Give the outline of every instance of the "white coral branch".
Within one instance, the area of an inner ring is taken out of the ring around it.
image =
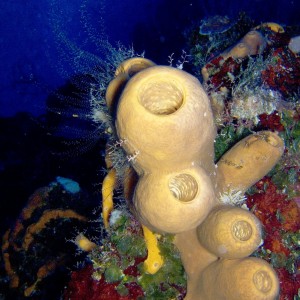
[[[244,207],[243,205],[247,199],[243,192],[239,190],[229,190],[227,191],[219,194],[219,201],[224,204],[228,204],[233,206],[237,206]]]

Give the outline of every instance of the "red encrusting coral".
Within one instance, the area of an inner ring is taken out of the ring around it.
[[[247,198],[247,205],[259,219],[263,224],[265,235],[263,247],[269,253],[269,257],[265,257],[265,259],[270,260],[272,255],[279,257],[286,262],[290,259],[294,259],[292,252],[296,246],[288,245],[284,239],[286,234],[298,234],[300,227],[300,209],[295,200],[289,200],[287,196],[280,191],[276,185],[272,182],[270,177],[265,177],[255,185],[257,192],[253,195],[249,195]],[[287,269],[280,266],[274,266],[280,281],[280,300],[294,299],[294,295],[297,295],[300,288],[300,278],[299,267],[295,261],[296,270],[290,273]]]
[[[266,129],[279,132],[284,131],[284,126],[282,125],[280,116],[278,112],[279,111],[274,111],[274,112],[270,114],[264,113],[260,115],[259,116],[260,124],[264,130],[265,129]]]
[[[274,49],[282,47],[288,44],[291,38],[290,34],[286,32],[279,32],[271,30],[271,28],[265,28],[264,33],[264,34],[267,38],[269,51],[273,51],[271,50]]]
[[[71,273],[71,278],[68,285],[66,290],[65,290],[63,299],[68,300],[132,300],[144,296],[144,294],[140,286],[136,283],[125,284],[129,294],[123,296],[119,294],[116,288],[119,284],[118,282],[110,283],[106,282],[104,276],[98,281],[92,278],[94,270],[92,265],[88,265],[82,269]]]
[[[254,213],[260,220],[263,224],[265,229],[268,234],[273,234],[275,229],[283,229],[283,230],[295,232],[300,229],[300,209],[295,201],[287,199],[287,195],[280,192],[275,184],[270,180],[272,179],[267,177],[259,181],[256,185],[258,191],[255,195],[248,196],[247,201],[247,206],[252,209]]]
[[[287,257],[290,253],[290,251],[283,243],[283,239],[282,235],[280,231],[280,228],[276,228],[272,234],[270,234],[268,233],[264,240],[264,247],[272,252],[272,253],[283,254]]]
[[[281,217],[283,221],[282,224],[282,228],[287,231],[295,232],[300,229],[300,209],[296,202],[294,200],[290,200],[280,211]]]
[[[258,191],[256,194],[249,196],[247,200],[247,204],[248,208],[253,210],[254,214],[258,217],[263,224],[265,228],[266,232],[273,233],[274,229],[281,227],[281,223],[276,215],[280,209],[287,205],[288,201],[286,195],[278,192],[276,186],[272,182],[270,178],[266,177],[264,179],[259,181],[256,185]]]
[[[233,82],[230,76],[236,76],[240,72],[241,64],[241,60],[239,61],[231,57],[227,58],[226,60],[221,56],[215,58],[208,63],[206,64],[205,69],[206,68],[209,75],[209,82],[218,90],[222,87],[227,87],[225,88],[231,89],[233,85]]]
[[[281,292],[280,291],[280,296],[279,300],[290,300],[295,299],[293,296],[298,295],[298,291],[300,288],[300,274],[291,274],[284,268],[275,269],[279,279]]]
[[[284,97],[288,98],[293,96],[298,93],[299,88],[300,84],[300,57],[296,55],[286,47],[282,47],[275,49],[271,55],[272,59],[275,63],[267,66],[266,70],[262,71],[262,81],[266,84],[271,88],[280,92]]]

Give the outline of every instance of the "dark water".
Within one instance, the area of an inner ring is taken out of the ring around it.
[[[69,75],[77,71],[70,68],[68,61],[73,54],[65,53],[66,61],[58,63],[57,58],[61,53],[58,37],[60,30],[79,47],[97,55],[102,56],[96,50],[95,42],[88,38],[89,27],[95,31],[93,39],[107,35],[111,44],[119,41],[127,46],[132,45],[139,52],[146,51],[146,57],[153,59],[158,63],[166,64],[168,55],[174,52],[178,53],[185,48],[185,41],[182,34],[191,24],[209,16],[219,14],[235,18],[240,11],[244,11],[259,23],[272,21],[292,25],[299,23],[300,0],[256,0],[252,1],[240,0],[163,0],[159,1],[149,0],[133,0],[123,1],[117,0],[103,1],[81,0],[29,1],[17,0],[15,1],[1,1],[0,6],[1,21],[0,32],[0,56],[1,60],[0,81],[0,116],[11,116],[20,111],[27,111],[37,115],[45,112],[45,101],[49,91],[44,88],[39,89],[36,85],[32,84],[33,79],[50,88],[54,88],[63,84],[65,79],[59,74],[58,69],[65,69]]]

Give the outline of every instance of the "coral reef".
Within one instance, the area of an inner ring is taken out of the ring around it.
[[[266,41],[265,39],[259,31],[253,30],[251,31],[250,31],[235,45],[221,54],[221,55],[225,60],[230,57],[234,58],[235,59],[241,59],[246,57],[246,56],[259,54],[263,51],[266,46]],[[202,74],[205,74],[205,70],[203,68],[202,70]]]
[[[191,48],[196,76],[202,71],[204,82],[203,87],[195,77],[182,70],[183,63],[177,64],[177,68],[160,66],[142,57],[133,57],[133,51],[122,63],[121,55],[104,70],[95,67],[91,75],[78,77],[86,80],[79,90],[91,101],[92,119],[96,124],[98,134],[104,127],[106,175],[102,183],[102,217],[88,223],[94,217],[78,184],[64,177],[57,177],[56,182],[36,192],[22,212],[14,227],[4,234],[2,247],[3,277],[10,283],[10,287],[0,281],[10,296],[20,299],[42,297],[46,300],[52,277],[61,283],[60,290],[68,278],[66,267],[72,270],[62,297],[66,299],[237,299],[299,299],[300,285],[299,271],[300,237],[300,190],[299,59],[297,34],[292,37],[286,27],[275,23],[263,23],[257,27],[242,13],[236,22],[220,15],[203,20],[191,36],[190,43],[198,43]],[[83,260],[78,269],[72,265]],[[61,269],[63,279],[59,281]],[[74,256],[76,249],[79,256]]]
[[[140,223],[130,214],[124,208],[121,210],[117,209],[113,210],[110,219],[110,229],[106,237],[101,241],[101,245],[94,249],[89,255],[90,263],[83,270],[73,271],[70,282],[64,294],[64,299],[98,299],[108,299],[112,300],[123,299],[137,299],[146,297],[150,299],[182,299],[185,293],[186,281],[184,270],[180,259],[180,255],[173,243],[173,237],[169,235],[161,236],[158,241],[161,254],[165,259],[162,267],[153,275],[145,271],[144,262],[147,257],[147,249]]]
[[[47,285],[51,286],[51,280],[57,280],[54,278],[67,278],[67,268],[71,266],[76,252],[76,246],[70,243],[76,231],[83,231],[88,230],[92,233],[92,227],[88,222],[91,218],[91,213],[79,203],[86,197],[81,190],[67,190],[60,182],[62,177],[58,177],[59,181],[55,181],[46,187],[36,190],[30,198],[26,206],[22,211],[19,218],[11,229],[7,230],[3,237],[2,248],[2,258],[4,265],[8,286],[1,281],[2,290],[7,290],[7,297],[11,297],[17,299],[23,299],[29,297],[40,297],[44,299],[48,299],[47,291],[48,289]],[[51,297],[62,289],[63,285],[58,284],[48,296]],[[64,177],[64,184],[68,182],[78,187],[78,183]]]
[[[271,53],[271,59],[276,62],[276,64],[270,65],[262,72],[262,79],[265,84],[269,87],[280,92],[284,98],[288,100],[293,98],[299,93],[300,77],[300,57],[296,55],[291,51],[281,46]]]
[[[300,249],[299,245],[300,213],[300,209],[294,198],[288,199],[288,195],[279,191],[278,187],[272,182],[275,178],[266,177],[256,184],[252,194],[248,195],[246,204],[260,220],[264,227],[264,244],[259,250],[255,252],[255,256],[262,257],[272,264],[279,278],[281,284],[280,299],[294,299],[294,296],[297,295],[300,287],[300,276],[298,271],[300,262],[299,257]]]
[[[249,203],[251,195],[262,193],[251,187],[271,170],[283,153],[283,139],[287,146],[282,160],[286,162],[282,169],[274,168],[272,180],[287,170],[293,161],[299,164],[295,142],[297,128],[297,115],[292,112],[297,103],[284,105],[284,97],[275,82],[273,91],[261,77],[267,69],[276,66],[272,57],[264,54],[288,41],[286,33],[277,24],[262,24],[252,36],[259,37],[260,53],[257,46],[253,46],[253,57],[236,58],[229,55],[225,60],[220,56],[210,62],[211,71],[209,81],[205,85],[210,96],[210,102],[194,78],[182,71],[145,62],[145,68],[137,69],[129,76],[130,68],[115,76],[113,83],[109,85],[107,103],[111,113],[116,120],[116,129],[112,128],[106,154],[108,170],[107,180],[114,173],[109,185],[104,182],[103,189],[110,198],[109,212],[103,213],[109,235],[114,233],[109,220],[115,218],[113,195],[117,190],[123,194],[132,213],[143,224],[138,236],[144,233],[146,240],[143,247],[143,258],[138,259],[139,279],[148,274],[154,281],[164,269],[169,256],[162,251],[162,240],[167,232],[175,235],[173,242],[179,250],[187,278],[187,291],[176,295],[188,299],[220,299],[226,294],[226,299],[274,299],[278,292],[278,277],[280,281],[280,300],[296,295],[299,288],[297,273],[298,233],[297,221],[299,210],[297,202],[286,198],[286,209],[280,200],[269,205],[271,212],[262,211]],[[114,286],[123,298],[121,285],[128,284],[125,295],[129,296],[132,292],[126,278],[126,266],[120,259],[118,246],[112,246],[117,248],[116,253],[118,258],[110,287]],[[110,263],[103,265],[115,251],[105,252],[94,266],[99,275],[93,277],[102,287],[108,275]],[[218,120],[224,125],[216,131],[213,124],[213,115],[216,121],[217,111],[211,91],[222,93],[222,109]],[[272,233],[266,236],[268,228],[264,220],[278,219],[281,214],[291,221],[285,225],[281,222],[273,223]],[[241,99],[240,106],[232,96],[248,97],[248,114],[241,114],[233,108],[245,106],[245,101]],[[145,292],[144,296],[152,298],[153,282],[143,286],[139,280],[134,283]],[[199,208],[206,211],[204,215],[197,215],[197,198],[202,196],[209,204]],[[275,250],[286,257],[278,266],[278,256],[270,255]],[[277,233],[275,226],[287,229],[283,237]],[[197,217],[184,213],[192,206]],[[292,255],[283,247],[284,243],[289,244]],[[197,104],[190,99],[195,96],[202,100]],[[92,262],[96,256],[93,249],[90,255]],[[221,289],[234,283],[234,289]],[[147,260],[158,268],[150,269]],[[135,64],[134,58],[123,65]],[[155,289],[158,293],[156,297],[161,297],[162,290]],[[279,131],[282,139],[274,132],[261,130]],[[252,209],[254,215],[241,208]],[[290,182],[284,188],[291,191]],[[187,216],[186,221],[176,222]],[[214,153],[218,162],[215,166]],[[254,250],[254,257],[248,257]],[[268,264],[275,268],[276,274]],[[229,275],[224,269],[230,269]],[[253,130],[260,131],[253,135]],[[277,209],[270,208],[276,204]],[[129,258],[125,253],[123,259]]]
[[[250,208],[263,224],[263,232],[264,244],[253,255],[263,258],[275,268],[280,282],[280,299],[298,299],[300,286],[299,281],[299,230],[298,226],[299,214],[298,188],[299,178],[298,174],[299,164],[298,152],[299,148],[297,128],[299,127],[299,75],[299,54],[287,46],[297,42],[297,32],[274,23],[265,23],[254,28],[264,36],[267,44],[263,52],[259,55],[248,56],[243,59],[235,59],[231,56],[225,60],[220,56],[213,59],[205,65],[209,71],[209,79],[204,85],[210,97],[215,118],[219,128],[215,146],[217,161],[237,141],[248,135],[254,130],[268,129],[279,133],[285,143],[286,147],[283,157],[275,169],[265,178],[247,191],[247,201],[238,194],[226,194],[222,197],[226,203],[232,202],[239,206]]]
[[[232,116],[236,119],[245,120],[249,123],[258,123],[258,116],[263,113],[272,114],[275,110],[279,110],[285,105],[284,102],[295,102],[299,94],[299,58],[297,54],[290,50],[287,46],[292,40],[291,36],[280,25],[273,23],[265,23],[248,32],[235,46],[230,47],[219,55],[208,61],[201,70],[206,89],[210,97],[216,121],[221,124],[225,114]]]
[[[253,25],[253,21],[244,13],[240,13],[237,20],[231,19],[227,16],[213,16],[196,23],[186,34],[190,49],[191,56],[195,70],[195,74],[199,75],[199,67],[201,68],[209,61],[215,58],[227,48],[231,46],[251,29]]]

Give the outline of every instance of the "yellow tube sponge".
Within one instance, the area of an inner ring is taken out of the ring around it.
[[[130,161],[140,177],[134,195],[133,201],[139,219],[144,225],[157,232],[177,233],[194,228],[203,220],[215,201],[213,188],[210,177],[214,171],[213,156],[213,148],[215,133],[212,114],[208,98],[198,80],[184,71],[168,67],[154,66],[138,73],[129,81],[124,90],[118,105],[116,125],[118,136],[123,142],[122,146],[127,153]],[[207,143],[202,143],[204,138]]]
[[[266,28],[268,28],[275,32],[279,33],[283,33],[284,32],[284,28],[280,25],[278,23],[270,22],[265,22],[267,23],[263,23],[260,25],[255,27],[255,29]]]
[[[235,58],[243,58],[249,55],[254,55],[258,54],[262,52],[266,45],[266,41],[264,37],[259,31],[253,30],[249,32],[236,44],[236,45],[231,48],[225,51],[220,55],[223,56],[225,60],[226,59],[230,57]]]
[[[183,232],[196,227],[205,219],[208,213],[213,206],[215,198],[212,184],[208,175],[202,168],[196,167],[192,167],[187,169],[183,169],[178,172],[173,172],[162,174],[159,170],[155,172],[141,176],[136,187],[133,201],[140,221],[151,229],[158,232],[173,233]]]
[[[205,248],[218,257],[226,258],[230,259],[235,258],[242,258],[251,255],[258,247],[261,242],[261,226],[259,220],[254,215],[243,209],[226,205],[222,206],[217,206],[197,229],[198,238],[200,242]]]
[[[217,165],[218,167],[218,180],[221,193],[229,189],[242,191],[244,192],[271,170],[278,161],[283,153],[284,149],[284,144],[282,139],[275,133],[268,131],[262,131],[244,138],[226,153],[221,158]]]
[[[137,73],[127,82],[119,99],[116,114],[116,132],[129,161],[138,178],[134,191],[130,187],[128,195],[134,207],[133,211],[142,224],[148,250],[148,257],[145,263],[145,269],[153,275],[162,264],[156,237],[154,232],[175,234],[175,243],[179,250],[188,280],[186,300],[235,299],[253,299],[269,300],[274,299],[278,293],[278,282],[275,272],[267,263],[260,259],[247,258],[261,243],[261,230],[258,220],[248,211],[227,205],[219,205],[218,196],[228,190],[238,190],[242,193],[271,170],[283,153],[284,145],[276,133],[265,131],[245,138],[225,154],[215,166],[214,161],[214,142],[216,134],[210,102],[198,80],[184,71],[164,66],[152,66]],[[247,34],[241,41],[246,45],[247,54],[258,53],[264,45],[264,40],[259,32],[254,31]]]
[[[124,142],[122,146],[132,159],[133,165],[138,173],[147,172],[156,169],[172,170],[190,166],[193,161],[199,160],[199,155],[212,162],[213,158],[213,145],[216,132],[213,123],[213,118],[208,97],[196,78],[181,70],[163,66],[154,66],[138,73],[128,82],[121,96],[118,107],[116,125],[118,135]],[[207,142],[203,143],[204,138]]]
[[[275,271],[270,266],[268,263],[257,258],[252,257],[239,260],[234,260],[226,259],[217,261],[209,266],[201,275],[197,289],[197,292],[189,299],[206,300],[226,299],[235,300],[260,300],[275,299],[279,291],[279,285]]]
[[[150,67],[155,66],[155,63],[148,59],[141,57],[133,57],[122,62],[118,67],[115,72],[115,75],[116,77],[120,75],[121,74],[126,74],[130,77],[143,70]]]
[[[107,88],[105,97],[106,101],[106,104],[111,112],[113,108],[115,104],[116,105],[120,95],[125,86],[129,79],[129,76],[126,74],[121,74],[115,78],[111,81],[110,82]]]
[[[111,112],[113,110],[114,106],[116,106],[119,99],[120,95],[129,79],[134,75],[139,72],[145,69],[155,65],[155,63],[150,60],[146,59],[142,57],[133,57],[122,62],[118,67],[115,72],[115,77],[109,84],[106,91],[106,103]]]

